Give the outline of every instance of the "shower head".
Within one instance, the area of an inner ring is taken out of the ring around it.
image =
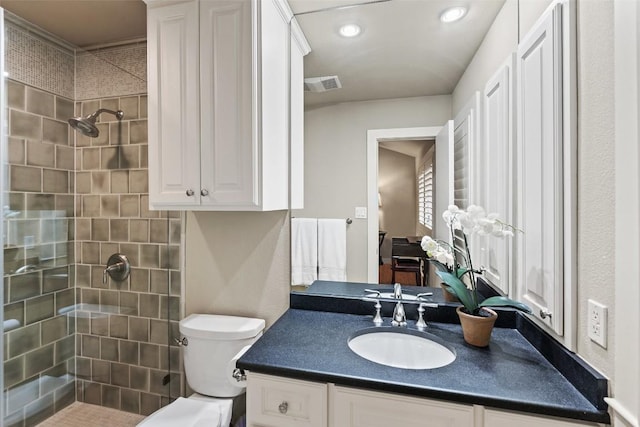
[[[79,131],[83,134],[90,137],[94,138],[99,135],[99,131],[95,124],[97,118],[100,114],[104,112],[109,113],[115,115],[118,120],[120,120],[124,117],[124,113],[120,110],[116,111],[105,109],[100,109],[95,112],[85,117],[77,117],[69,119],[68,122],[73,128]]]

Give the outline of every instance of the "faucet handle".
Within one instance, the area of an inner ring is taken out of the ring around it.
[[[417,311],[418,311],[419,317],[417,321],[416,322],[416,328],[420,330],[422,330],[426,329],[428,325],[426,323],[424,320],[423,315],[425,311],[425,310],[422,304],[420,304]]]
[[[424,293],[418,293],[416,296],[418,300],[423,300],[423,297],[432,296],[433,294],[433,292],[426,292]]]
[[[418,320],[416,322],[416,328],[420,330],[425,330],[428,326],[423,317],[423,316],[425,312],[425,308],[424,307],[434,308],[438,308],[438,303],[422,302],[419,305],[418,309],[417,309],[419,316]]]
[[[374,317],[373,322],[376,326],[381,326],[383,323],[383,319],[380,312],[382,305],[381,305],[379,300],[376,300],[376,302],[375,306],[376,312]]]

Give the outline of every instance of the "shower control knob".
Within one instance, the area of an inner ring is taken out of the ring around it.
[[[192,189],[188,189],[187,191],[186,189],[186,195],[190,197],[194,195],[194,191]]]
[[[206,189],[202,189],[201,192],[201,196],[205,197],[209,195],[209,191]]]

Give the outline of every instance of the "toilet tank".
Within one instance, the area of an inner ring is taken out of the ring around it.
[[[187,338],[187,345],[183,347],[184,362],[186,378],[189,385],[195,392],[212,397],[233,397],[242,393],[245,388],[237,383],[231,376],[234,366],[231,362],[235,355],[246,346],[250,345],[260,337],[265,326],[265,320],[259,319],[232,316],[201,314],[192,314],[179,322],[179,330],[183,337]]]

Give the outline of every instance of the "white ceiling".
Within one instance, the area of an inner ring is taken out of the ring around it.
[[[305,103],[308,108],[340,102],[450,94],[454,88],[505,0],[392,0],[373,3],[369,0],[289,0],[290,5],[313,50],[305,59],[305,77],[337,75],[342,83],[342,89],[321,93],[305,93]],[[0,6],[81,48],[146,37],[146,4],[140,0],[0,0]],[[439,14],[448,6],[465,4],[470,8],[464,19],[454,24],[444,24],[439,21]],[[353,39],[339,37],[337,30],[343,23],[356,22],[363,28],[362,35]],[[337,6],[355,5],[355,7],[332,9]]]
[[[81,48],[141,38],[146,38],[146,4],[141,0],[0,0],[0,6],[70,43]]]
[[[305,103],[308,107],[341,102],[418,96],[451,94],[460,78],[503,4],[505,0],[400,0],[363,4],[354,7],[308,12],[334,6],[340,6],[359,2],[344,0],[288,0],[313,51],[305,59],[305,77],[314,77],[338,75],[343,88],[323,93],[306,93]],[[439,16],[442,11],[453,5],[468,5],[468,14],[460,21],[450,24],[440,23]],[[348,40],[338,35],[338,29],[342,24],[354,22],[362,27],[362,35]]]

